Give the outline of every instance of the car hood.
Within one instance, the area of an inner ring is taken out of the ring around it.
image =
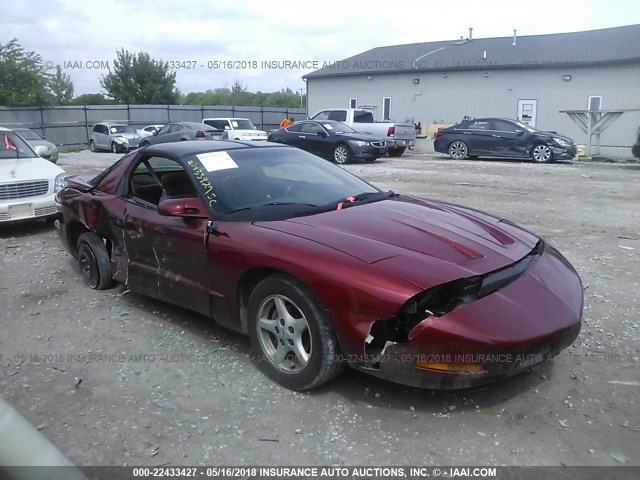
[[[383,141],[383,140],[371,134],[358,132],[356,133],[339,133],[340,136],[344,137],[349,140],[358,140],[370,142],[379,141]]]
[[[29,140],[26,142],[30,144],[29,145],[33,147],[38,146],[45,146],[49,151],[54,150],[56,149],[55,145],[52,143],[46,140]]]
[[[139,136],[141,135],[136,132],[136,133],[114,133],[110,135],[113,137],[124,137],[128,139],[133,139],[141,137]]]
[[[249,130],[237,129],[232,131],[235,133],[244,135],[249,134],[255,136],[266,136],[267,134],[266,132],[259,130]]]
[[[543,137],[548,140],[551,140],[551,138],[558,138],[562,139],[567,142],[572,144],[575,142],[571,138],[566,136],[549,132],[537,132],[534,134],[540,137]]]
[[[299,217],[282,221],[256,222],[255,225],[306,239],[334,249],[381,269],[384,274],[392,274],[423,289],[455,279],[479,275],[505,267],[526,256],[536,245],[540,238],[515,225],[475,210],[434,201],[427,201],[404,197],[395,198],[305,217]]]
[[[4,159],[0,160],[0,183],[5,183],[19,181],[35,180],[44,179],[53,180],[58,175],[64,173],[64,170],[51,162],[38,157],[36,158]]]

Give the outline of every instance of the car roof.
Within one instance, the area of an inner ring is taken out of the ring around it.
[[[272,148],[276,147],[285,148],[295,148],[290,146],[268,142],[236,141],[214,140],[192,140],[187,141],[163,143],[149,146],[142,150],[146,153],[166,155],[176,158],[184,156],[212,152],[252,148],[256,149]]]
[[[204,118],[203,121],[206,120],[249,120],[248,118],[242,117],[206,117],[208,118]]]
[[[121,126],[119,125],[125,126],[129,126],[128,124],[123,122],[109,121],[105,121],[103,122],[97,122],[95,125],[117,126]]]
[[[5,127],[0,126],[0,131],[11,131],[13,130]]]

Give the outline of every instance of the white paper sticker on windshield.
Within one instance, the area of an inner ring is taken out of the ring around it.
[[[196,155],[199,160],[207,171],[210,172],[228,169],[239,168],[235,161],[231,158],[227,152],[222,151],[220,152],[212,152]]]
[[[323,124],[323,127],[329,130],[332,130],[333,128],[333,126],[329,124]]]
[[[231,121],[231,123],[234,128],[238,128],[238,122],[236,121]]]

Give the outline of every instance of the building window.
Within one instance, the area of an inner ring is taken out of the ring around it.
[[[349,101],[349,108],[357,108],[357,98],[350,98]]]
[[[390,120],[391,116],[390,117],[391,103],[391,97],[383,97],[383,107],[382,111],[383,115],[383,119],[381,120],[385,121]]]
[[[589,96],[588,101],[588,110],[601,110],[602,108],[602,96]]]

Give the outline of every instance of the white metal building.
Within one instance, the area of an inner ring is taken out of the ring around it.
[[[520,118],[543,130],[553,130],[573,137],[577,143],[586,143],[586,136],[563,110],[595,109],[610,110],[640,109],[640,24],[592,31],[530,36],[492,38],[472,38],[470,28],[469,37],[456,40],[380,47],[326,66],[305,76],[307,84],[308,112],[311,116],[320,109],[368,106],[374,110],[377,120],[411,121],[425,125],[434,122],[457,123],[465,116]],[[630,147],[635,141],[640,121],[640,110],[623,113],[601,136],[601,147]]]

